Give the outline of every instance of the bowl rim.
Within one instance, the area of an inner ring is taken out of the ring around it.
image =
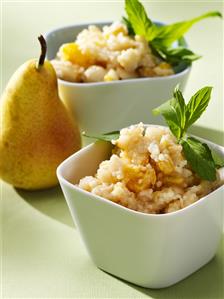
[[[134,210],[131,209],[105,198],[82,189],[76,185],[68,181],[62,174],[63,169],[67,163],[76,156],[82,151],[90,148],[96,143],[92,143],[82,148],[77,152],[73,154],[63,161],[57,168],[56,172],[60,183],[62,182],[66,186],[86,195],[103,203],[111,205],[113,208],[122,209],[124,213],[129,213],[137,215],[141,217],[154,217],[158,218],[171,217],[185,213],[193,208],[204,204],[212,194],[217,193],[220,189],[224,191],[224,184],[220,186],[216,189],[208,194],[204,196],[195,202],[183,208],[176,211],[171,212],[162,214],[154,214],[146,213]],[[206,143],[214,149],[221,151],[224,157],[224,147],[218,144],[212,142],[203,138],[190,134],[187,135],[198,138],[201,141]],[[158,125],[154,124],[145,124],[146,126],[168,128],[167,126]],[[100,142],[105,142],[103,141],[97,141]]]
[[[86,87],[95,86],[106,86],[108,85],[129,83],[133,82],[134,83],[141,81],[139,82],[147,82],[154,81],[158,80],[159,82],[164,81],[170,80],[184,76],[188,73],[189,73],[192,67],[192,65],[190,65],[180,72],[176,73],[172,75],[165,76],[147,77],[143,77],[126,79],[113,81],[103,82],[105,81],[95,82],[81,82],[83,83],[76,82],[72,82],[57,78],[59,83],[62,85],[67,86]],[[51,30],[44,33],[44,37],[46,40],[50,37],[49,36],[53,35],[57,32],[63,31],[67,29],[71,30],[71,29],[85,26],[94,25],[103,26],[108,25],[114,22],[115,21],[97,21],[92,23],[88,22],[83,22],[75,24],[67,25],[55,28]],[[165,23],[158,21],[153,21],[153,23],[155,23],[159,25],[161,25],[165,24]],[[47,59],[48,57],[48,52],[47,54]],[[186,42],[185,39],[184,37],[184,41]]]

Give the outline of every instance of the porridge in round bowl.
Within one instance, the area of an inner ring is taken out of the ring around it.
[[[212,11],[195,18],[185,21],[166,25],[152,21],[147,14],[143,5],[137,0],[126,0],[125,5],[126,17],[122,17],[122,22],[115,22],[102,28],[95,25],[90,25],[82,30],[73,40],[62,44],[59,49],[55,58],[52,62],[56,70],[58,78],[66,81],[87,83],[92,82],[104,82],[121,80],[133,78],[169,76],[182,71],[189,67],[193,61],[201,57],[187,48],[183,36],[190,29],[192,25],[203,19],[210,17],[221,17],[221,13],[216,11]]]
[[[91,82],[110,81],[134,78],[143,77],[165,76],[173,74],[174,72],[170,64],[163,61],[153,54],[146,39],[142,36],[137,35],[133,36],[129,36],[127,27],[123,24],[119,22],[115,22],[111,25],[102,27],[102,31],[99,26],[91,25],[86,29],[82,30],[78,35],[75,42],[63,44],[60,48],[57,54],[57,59],[53,60],[52,62],[60,79],[75,82]]]

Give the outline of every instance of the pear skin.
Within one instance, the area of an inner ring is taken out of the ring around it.
[[[44,61],[42,65],[37,68],[37,60],[34,59],[27,62],[20,67],[14,74],[10,80],[4,92],[0,101],[0,178],[16,187],[29,190],[48,188],[57,185],[56,168],[63,160],[76,151],[80,149],[81,143],[80,133],[77,125],[72,119],[58,95],[57,81],[56,74],[53,67],[49,61]]]

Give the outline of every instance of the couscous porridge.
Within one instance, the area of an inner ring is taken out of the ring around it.
[[[181,145],[177,143],[176,139],[170,132],[168,128],[152,126],[146,127],[141,124],[127,128],[121,130],[119,138],[113,141],[114,147],[112,155],[109,160],[104,161],[100,164],[95,176],[87,176],[80,180],[79,187],[83,189],[122,205],[126,207],[140,212],[157,214],[162,213],[167,213],[179,210],[195,202],[218,187],[223,184],[223,179],[217,170],[217,180],[213,182],[202,180],[193,172],[183,154],[183,150]]]
[[[64,80],[74,82],[95,82],[120,80],[132,78],[146,77],[165,76],[172,75],[174,72],[170,64],[153,55],[152,51],[146,39],[142,36],[136,35],[132,36],[128,35],[128,30],[125,24],[115,21],[112,25],[101,28],[93,25],[81,31],[74,42],[63,44],[60,48],[55,59],[52,61],[58,77]]]

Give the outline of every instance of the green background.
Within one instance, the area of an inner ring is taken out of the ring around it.
[[[153,290],[141,288],[122,281],[97,269],[90,260],[80,239],[77,231],[74,227],[64,199],[59,187],[44,191],[34,192],[27,192],[15,189],[1,181],[1,291],[2,298],[159,298],[208,298],[215,299],[224,297],[223,282],[223,241],[220,245],[217,256],[211,262],[196,273],[173,287],[161,290]],[[27,60],[39,55],[38,35],[56,27],[82,22],[89,22],[120,19],[123,12],[123,1],[66,1],[62,2],[52,1],[1,1],[1,90],[3,90],[8,80],[17,67]],[[193,132],[200,136],[210,139],[224,145],[223,133],[224,129],[223,116],[223,22],[219,19],[208,19],[196,25],[186,36],[189,46],[194,52],[203,55],[202,59],[194,63],[185,94],[187,99],[198,89],[206,85],[210,85],[214,87],[212,98],[208,110],[194,128]],[[194,17],[210,10],[216,10],[223,11],[223,1],[148,1],[143,3],[153,19],[166,22],[172,22]]]

